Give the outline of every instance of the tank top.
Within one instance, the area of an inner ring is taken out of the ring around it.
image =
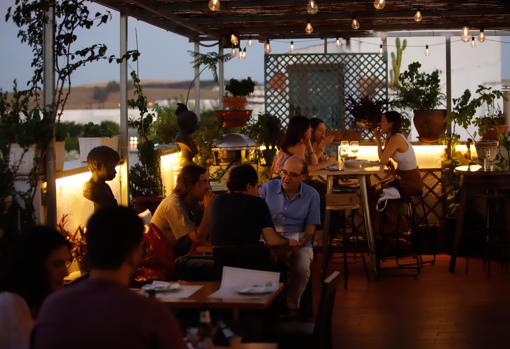
[[[397,151],[393,154],[392,158],[396,161],[398,165],[398,169],[403,171],[412,170],[417,168],[417,162],[414,150],[412,146],[408,140],[401,134],[397,132],[397,135],[401,136],[405,141],[408,146],[408,148],[405,152],[401,152]]]

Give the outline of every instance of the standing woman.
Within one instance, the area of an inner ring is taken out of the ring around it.
[[[67,274],[67,263],[71,261],[70,244],[59,232],[52,228],[43,226],[36,226],[27,231],[20,239],[5,273],[0,279],[0,348],[23,349],[28,349],[30,335],[34,320],[43,302],[48,295],[64,286],[64,278]]]
[[[398,165],[396,170],[399,180],[390,185],[397,188],[402,196],[418,195],[422,193],[422,189],[423,183],[418,168],[415,153],[411,144],[401,132],[402,115],[395,111],[388,111],[382,115],[380,125],[374,132],[378,148],[378,154],[381,164],[387,164],[390,158],[394,160]],[[384,148],[381,139],[382,133],[385,135]]]

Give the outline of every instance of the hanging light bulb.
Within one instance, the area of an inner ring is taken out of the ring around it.
[[[305,28],[305,32],[308,34],[311,34],[313,32],[313,28],[311,24],[311,21],[308,21]]]
[[[208,4],[210,11],[216,12],[220,10],[221,4],[220,5],[220,0],[210,0]]]
[[[251,36],[250,36],[247,43],[248,47],[252,47],[252,45],[253,45]]]
[[[237,47],[232,47],[231,52],[232,59],[233,58],[237,56]]]
[[[337,36],[336,41],[336,47],[339,48],[341,47],[341,42],[339,38]]]
[[[294,43],[292,40],[290,43],[290,53],[293,53],[294,51]]]
[[[482,43],[484,42],[486,38],[485,33],[483,28],[481,29],[480,30],[478,36],[478,40],[481,44]]]
[[[471,47],[474,48],[475,48],[476,44],[475,38],[476,37],[472,36],[471,41]]]
[[[425,47],[425,56],[430,56],[430,51],[428,43]]]
[[[383,46],[384,45],[380,44],[379,49],[379,55],[382,56],[384,52]]]
[[[418,8],[414,16],[414,18],[413,16],[415,22],[421,22],[423,18],[421,11],[421,10],[418,6]]]
[[[264,50],[266,54],[270,54],[272,51],[270,44],[270,40],[268,39],[267,39],[264,45]]]
[[[246,59],[246,46],[243,50],[243,59]]]
[[[309,0],[307,6],[307,13],[311,15],[313,15],[317,13],[319,9],[319,8],[315,0]]]
[[[385,5],[385,0],[374,0],[374,4],[373,4],[375,8],[375,9],[380,10],[384,9]]]
[[[359,19],[353,18],[352,20],[352,24],[351,24],[353,29],[355,30],[359,29],[360,25],[359,21],[357,20]]]
[[[462,29],[462,32],[461,37],[462,41],[467,42],[469,41],[471,36],[470,31],[468,26],[464,26]]]
[[[237,46],[239,44],[239,40],[237,36],[233,32],[230,37],[230,41],[233,46]]]

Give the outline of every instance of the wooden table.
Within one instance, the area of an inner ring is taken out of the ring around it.
[[[348,169],[340,168],[336,170],[322,170],[310,172],[310,176],[323,176],[327,178],[327,185],[326,194],[329,194],[333,192],[333,182],[335,177],[354,177],[359,179],[360,183],[360,192],[363,215],[366,231],[368,247],[368,251],[371,257],[372,265],[374,274],[377,275],[377,263],[375,242],[375,238],[370,217],[370,210],[368,194],[368,187],[371,175],[382,175],[385,170],[384,166],[375,166],[356,169]],[[326,210],[325,214],[324,231],[324,238],[323,249],[325,253],[329,242],[329,237],[331,217],[331,211]]]
[[[491,191],[510,190],[510,169],[501,169],[496,167],[493,171],[484,170],[480,165],[473,165],[469,166],[458,166],[454,171],[461,176],[461,186],[460,203],[457,216],[454,244],[450,260],[449,271],[454,273],[456,265],[456,258],[459,252],[464,218],[467,201],[475,195],[483,194]]]

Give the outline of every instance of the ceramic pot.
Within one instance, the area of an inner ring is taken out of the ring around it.
[[[419,135],[420,142],[425,143],[437,143],[440,137],[445,133],[446,129],[446,110],[414,110],[414,117],[413,121]]]
[[[236,96],[238,97],[232,96],[224,96],[223,99],[223,105],[224,109],[231,110],[244,110],[246,106],[247,97],[245,96]]]

